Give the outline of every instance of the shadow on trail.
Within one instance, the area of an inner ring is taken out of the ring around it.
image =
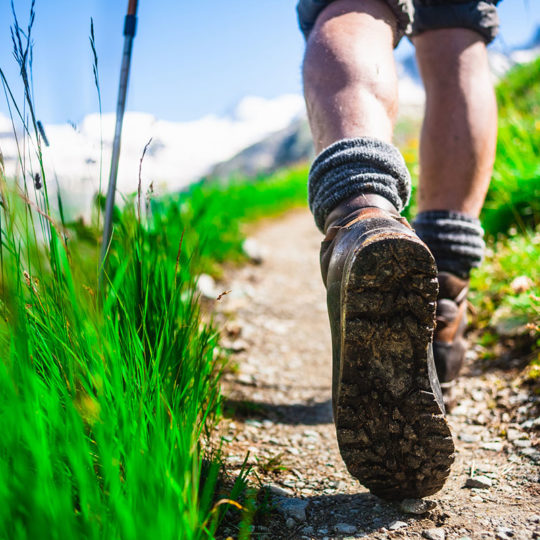
[[[423,521],[425,527],[442,526],[447,516],[436,510],[423,516],[413,516],[409,514],[404,514],[399,508],[399,504],[385,501],[367,492],[355,494],[338,494],[322,495],[301,499],[290,497],[269,497],[265,512],[260,515],[256,523],[264,529],[268,528],[269,537],[292,538],[306,537],[317,539],[355,537],[368,534],[391,526],[396,522],[403,522],[409,524],[415,521]],[[287,510],[297,502],[302,500],[308,503],[305,509],[306,520],[294,520],[294,526],[291,519],[287,522]]]
[[[329,424],[333,422],[331,400],[329,400],[307,404],[300,403],[288,404],[276,404],[246,400],[232,399],[225,399],[223,404],[225,415],[242,420],[245,419],[270,420],[275,423],[294,425],[310,425]]]

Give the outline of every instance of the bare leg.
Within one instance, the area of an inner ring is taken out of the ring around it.
[[[393,44],[396,22],[392,11],[381,0],[336,0],[322,12],[308,40],[303,68],[304,88],[309,120],[317,153],[339,139],[367,136],[390,142],[397,110],[397,78],[393,53]]]
[[[427,96],[426,109],[420,144],[420,180],[418,205],[420,211],[435,210],[453,210],[477,217],[481,210],[490,181],[496,146],[497,118],[496,103],[488,64],[486,47],[480,35],[472,30],[456,28],[427,31],[414,38],[417,57]]]

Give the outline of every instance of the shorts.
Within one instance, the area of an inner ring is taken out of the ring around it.
[[[404,35],[412,37],[428,30],[448,28],[467,28],[477,31],[487,43],[491,42],[497,34],[499,23],[496,5],[499,0],[392,0],[384,0],[392,10],[396,17],[398,30],[394,46],[396,46]],[[332,0],[298,0],[297,11],[300,28],[307,39],[319,14]]]

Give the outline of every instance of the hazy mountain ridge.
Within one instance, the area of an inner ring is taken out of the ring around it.
[[[243,150],[231,159],[216,165],[210,169],[208,176],[212,177],[223,178],[239,175],[251,177],[263,173],[268,173],[283,167],[302,161],[310,160],[314,154],[313,146],[309,137],[309,129],[305,118],[292,124],[278,133],[274,133],[266,138]],[[410,54],[398,62],[399,91],[400,99],[400,115],[407,117],[420,117],[423,111],[423,106],[425,95],[419,71],[414,54]],[[530,62],[540,55],[540,26],[525,46],[513,49],[506,53],[493,49],[488,49],[490,66],[495,79],[499,79],[515,64]]]

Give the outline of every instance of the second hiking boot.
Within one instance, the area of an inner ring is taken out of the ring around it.
[[[468,281],[447,272],[439,272],[438,278],[439,286],[436,315],[436,326],[433,343],[434,357],[438,378],[441,384],[446,409],[448,410],[456,404],[453,395],[453,385],[463,364],[467,348],[467,343],[464,337],[464,333],[467,325],[466,316],[468,285]]]
[[[329,215],[325,225],[326,237],[321,246],[321,269],[326,288],[333,347],[333,409],[340,452],[350,473],[375,494],[388,499],[429,496],[442,488],[454,458],[454,445],[444,414],[444,406],[432,354],[432,341],[437,293],[437,271],[431,253],[389,202],[379,195],[364,195],[341,204]]]

